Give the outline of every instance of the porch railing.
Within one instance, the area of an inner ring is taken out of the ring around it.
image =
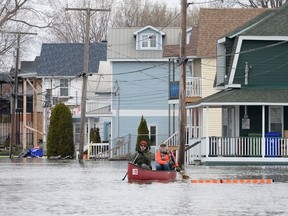
[[[202,97],[202,88],[201,79],[202,81],[201,77],[187,77],[186,80],[186,96],[189,97]]]
[[[202,81],[201,77],[187,77],[186,80],[186,97],[202,97]],[[179,81],[171,81],[170,84],[170,88],[169,99],[178,99],[179,97]]]
[[[96,160],[99,159],[116,159],[114,160],[121,159],[130,159],[131,155],[130,147],[131,143],[131,136],[130,134],[126,136],[124,136],[119,138],[113,148],[110,147],[110,143],[93,143],[90,145],[88,157]]]
[[[244,156],[249,157],[288,157],[288,138],[282,137],[264,137],[266,138],[258,137],[210,137],[207,139],[203,137],[200,148],[193,149],[193,155],[198,157],[208,155],[208,157],[216,157],[220,156],[235,157],[240,157]]]
[[[273,157],[275,158],[280,157],[288,157],[288,138],[284,137],[264,137],[266,138],[258,137],[210,137],[207,138],[203,137],[200,144],[188,150],[187,155],[187,160],[188,164],[193,164],[195,160],[197,160],[207,156],[208,157],[267,157],[265,158]]]

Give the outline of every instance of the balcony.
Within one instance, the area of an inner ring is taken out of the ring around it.
[[[186,80],[186,102],[194,102],[202,98],[202,81],[201,77],[187,77]],[[169,91],[169,100],[178,99],[179,99],[179,81],[172,81],[170,82]]]

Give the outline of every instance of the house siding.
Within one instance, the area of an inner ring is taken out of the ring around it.
[[[158,139],[157,143],[164,141],[168,136],[168,77],[167,73],[168,69],[168,63],[163,64],[163,62],[112,62],[113,78],[113,84],[117,79],[120,90],[120,101],[119,120],[120,120],[119,127],[119,137],[131,134],[131,150],[134,151],[134,146],[137,140],[137,131],[142,114],[146,120],[148,125],[157,125],[159,134],[161,134]],[[112,104],[113,121],[112,128],[112,142],[117,136],[117,118],[118,100],[117,96],[113,95]]]
[[[203,92],[203,98],[213,94],[217,92],[213,87],[216,71],[216,59],[214,58],[211,58],[207,59],[203,59],[201,60],[202,68],[201,74],[202,74]]]
[[[221,108],[217,108],[209,109],[209,107],[207,111],[207,109],[204,109],[203,124],[203,132],[202,137],[206,137],[208,131],[208,136],[222,136],[222,110]],[[209,122],[208,124],[208,128],[207,125],[207,117]]]
[[[118,61],[130,59],[136,59],[134,60],[143,59],[162,59],[163,50],[136,50],[136,37],[132,34],[140,29],[138,27],[131,28],[108,28],[108,34],[107,38],[108,44],[107,59],[117,59]],[[167,45],[178,45],[180,42],[180,28],[166,28],[162,30],[165,34],[162,38],[162,46]]]
[[[280,42],[278,41],[265,41],[247,40],[243,40],[242,47],[241,51],[254,50],[256,51],[241,54],[238,61],[238,66],[235,74],[234,83],[245,84],[245,62],[247,62],[249,66],[249,76],[248,80],[250,85],[286,85],[288,81],[287,71],[288,69],[287,58],[288,60],[288,44],[286,43],[276,46],[270,47],[263,49],[256,50],[257,48],[261,48],[269,46]],[[265,74],[265,76],[262,75]]]
[[[202,75],[203,91],[203,98],[213,94],[217,92],[213,87],[216,71],[216,58],[210,58],[206,59],[201,59],[202,71],[201,70]],[[209,136],[213,135],[214,136],[221,136],[222,134],[222,128],[221,124],[222,120],[222,113],[221,109],[209,109],[209,116],[208,114],[209,122],[209,126],[208,128]],[[206,120],[207,117],[204,113],[203,120],[203,136],[206,136],[207,125],[207,121]]]

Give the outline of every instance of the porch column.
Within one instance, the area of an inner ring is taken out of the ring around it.
[[[261,141],[262,145],[262,158],[266,157],[265,156],[266,149],[265,136],[265,107],[266,106],[262,105],[262,143]]]
[[[205,134],[206,138],[206,143],[205,141],[206,147],[205,151],[206,155],[206,158],[208,158],[209,148],[209,106],[207,106],[206,109],[206,136]]]
[[[192,140],[192,133],[193,127],[192,129],[192,124],[193,118],[192,120],[193,113],[192,115],[193,111],[193,108],[192,108],[188,110],[189,112],[189,116],[188,120],[189,118],[188,123],[189,133],[188,142],[188,146],[190,143],[191,138]]]

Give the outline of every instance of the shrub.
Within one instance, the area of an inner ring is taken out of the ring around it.
[[[143,116],[142,115],[140,123],[138,127],[137,143],[136,144],[135,149],[137,152],[140,148],[140,143],[143,139],[144,140],[147,142],[149,148],[151,148],[150,145],[149,132],[148,128],[147,123]]]
[[[75,147],[74,148],[73,137],[73,128],[72,117],[71,113],[69,109],[65,104],[61,103],[60,103],[56,105],[52,111],[50,121],[47,138],[47,157],[54,156],[59,156],[64,157],[69,156],[73,156]]]

